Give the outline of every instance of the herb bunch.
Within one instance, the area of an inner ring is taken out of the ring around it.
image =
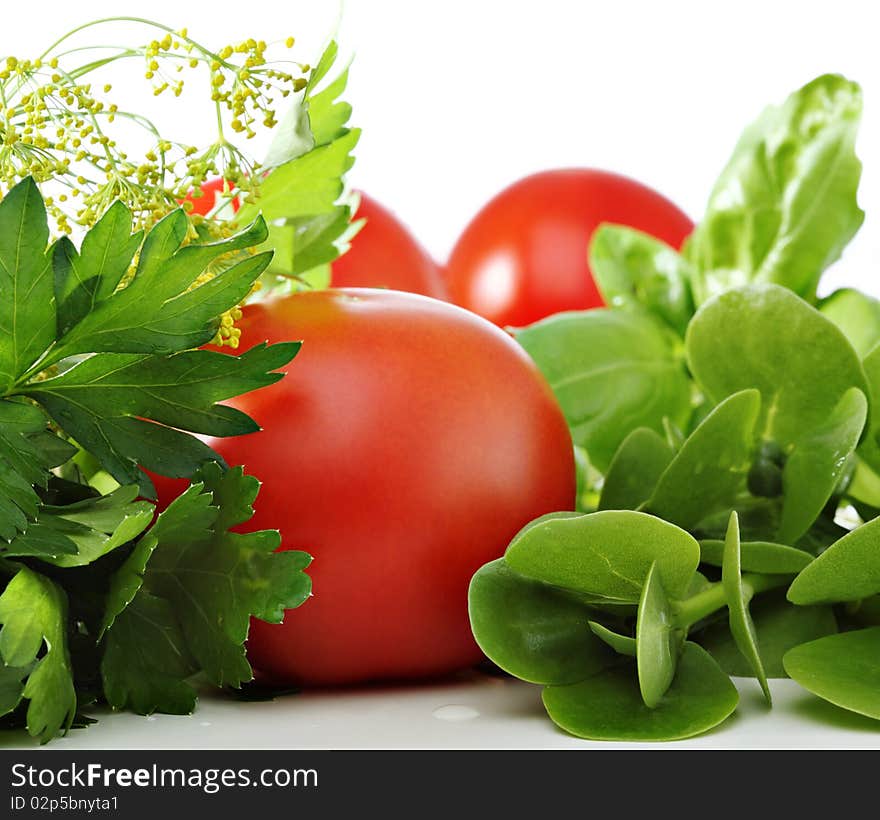
[[[855,83],[828,74],[806,85],[780,106],[768,108],[745,132],[712,192],[706,214],[681,252],[624,226],[602,226],[591,243],[590,263],[609,308],[554,316],[517,332],[517,338],[546,375],[566,415],[582,464],[580,512],[552,514],[527,526],[511,543],[504,557],[483,567],[471,582],[470,607],[474,635],[488,656],[513,675],[545,686],[544,703],[551,718],[568,732],[591,739],[668,740],[692,736],[718,725],[736,709],[738,695],[728,675],[755,677],[770,702],[769,677],[791,677],[815,694],[842,707],[880,720],[880,407],[880,302],[849,288],[818,299],[819,276],[837,258],[864,220],[856,199],[861,167],[854,150],[862,99]]]
[[[310,595],[307,553],[280,551],[278,531],[245,532],[260,482],[225,463],[202,438],[254,433],[259,427],[246,415],[221,402],[278,381],[300,348],[297,343],[255,346],[238,357],[202,348],[213,340],[236,346],[238,306],[259,286],[324,265],[339,253],[351,228],[343,181],[359,132],[346,127],[351,108],[339,101],[346,75],[317,90],[337,55],[332,43],[315,69],[299,65],[300,78],[265,60],[266,44],[252,40],[210,52],[183,32],[142,21],[162,34],[144,47],[113,49],[76,68],[67,64],[80,50],[59,51],[64,38],[36,61],[6,59],[0,82],[3,97],[0,218],[0,724],[24,727],[43,742],[91,720],[83,713],[95,702],[139,712],[191,713],[199,685],[238,688],[253,677],[243,649],[251,617],[277,623]],[[132,115],[98,101],[85,77],[118,59],[141,59],[157,93],[180,93],[175,75],[207,65],[221,136],[205,150],[163,139],[150,122],[137,121],[156,136],[156,148],[141,160],[131,159],[109,134],[113,119]],[[272,92],[291,93],[291,111],[282,118],[269,156],[260,164],[224,140],[222,120],[248,137],[257,126],[276,126]],[[228,179],[228,195],[205,217],[180,202],[214,172]],[[189,488],[157,516],[151,475],[189,479]],[[281,249],[288,268],[274,260],[271,239],[289,217],[297,226],[296,243]],[[272,226],[256,205],[264,195]],[[244,202],[238,214],[230,207],[234,196]],[[60,186],[70,190],[65,200],[52,191]]]

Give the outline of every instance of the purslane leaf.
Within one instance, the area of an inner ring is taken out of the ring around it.
[[[788,651],[784,657],[784,666],[788,675],[810,692],[843,708],[880,721],[880,626],[832,635],[800,645]]]
[[[716,406],[687,439],[660,477],[651,497],[645,505],[647,510],[683,528],[693,528],[702,520],[721,509],[729,509],[739,491],[744,487],[754,444],[754,430],[760,408],[760,394],[755,390],[749,389],[733,394]]]
[[[684,634],[675,628],[669,603],[654,562],[651,567],[645,580],[636,620],[636,656],[639,686],[644,704],[651,709],[658,705],[674,679],[680,648],[684,640]]]
[[[613,654],[585,627],[591,616],[590,609],[561,590],[517,574],[501,558],[483,566],[471,579],[469,591],[469,610],[473,634],[480,647],[494,663],[520,679],[542,684],[562,684],[576,682],[600,670],[614,661]]]
[[[754,388],[761,392],[762,406],[758,429],[759,436],[773,441],[783,448],[795,444],[823,425],[848,389],[855,387],[869,395],[866,376],[856,353],[840,329],[788,289],[775,285],[753,285],[727,292],[706,303],[697,313],[688,328],[686,346],[691,372],[707,395],[716,403],[739,390]]]
[[[664,417],[680,428],[685,427],[691,412],[691,385],[683,364],[674,347],[674,335],[650,316],[599,309],[590,311],[559,314],[517,332],[517,340],[535,361],[550,384],[565,414],[575,443],[585,448],[592,463],[602,472],[607,471],[613,455],[629,433],[642,426],[662,433]]]
[[[737,690],[715,661],[697,644],[685,642],[674,680],[661,701],[653,709],[644,704],[632,664],[613,667],[575,684],[564,686],[548,686],[543,693],[543,702],[551,719],[564,730],[579,737],[596,740],[661,741],[681,739],[700,734],[721,723],[732,714],[739,701]]]
[[[755,599],[750,606],[750,612],[760,644],[761,658],[767,678],[788,678],[783,666],[783,657],[788,650],[796,646],[837,632],[837,624],[832,608],[828,606],[797,607],[785,600],[784,595],[770,594]],[[702,631],[696,639],[718,662],[727,674],[742,677],[754,676],[753,670],[733,640],[728,623],[719,621]]]
[[[772,698],[764,669],[756,632],[748,607],[754,591],[744,583],[742,576],[740,535],[737,514],[732,512],[725,542],[722,569],[722,584],[727,602],[729,628],[734,641],[751,668],[760,685],[768,704],[772,704]]]
[[[628,435],[614,455],[603,483],[598,509],[637,509],[650,498],[659,479],[674,457],[673,450],[662,436],[648,428],[638,428]]]
[[[581,593],[632,602],[638,602],[651,567],[656,561],[658,574],[667,592],[674,597],[684,595],[699,564],[699,545],[688,533],[672,524],[642,512],[609,510],[578,516],[546,517],[526,527],[513,539],[505,554],[505,560],[514,571],[533,579]]]
[[[864,428],[867,416],[868,404],[863,392],[854,386],[844,394],[825,422],[800,438],[788,456],[782,475],[784,495],[781,517],[777,538],[784,543],[794,543],[807,532],[833,494],[845,469],[849,457],[854,451]]]
[[[788,590],[788,599],[795,604],[804,605],[855,601],[880,593],[880,518],[876,518],[851,531],[829,547],[817,558],[801,571]]]

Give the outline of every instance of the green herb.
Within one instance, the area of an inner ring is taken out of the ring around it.
[[[240,306],[259,284],[275,285],[274,273],[306,276],[338,255],[352,229],[342,179],[359,132],[346,128],[351,108],[340,100],[347,72],[320,89],[337,56],[332,43],[316,67],[268,61],[263,41],[248,40],[213,52],[182,32],[144,20],[128,20],[159,34],[146,45],[112,51],[77,66],[84,49],[69,49],[66,35],[37,60],[6,60],[0,74],[5,121],[0,159],[0,565],[0,714],[4,725],[23,726],[42,742],[90,721],[81,711],[96,700],[138,712],[191,712],[200,685],[237,689],[253,678],[244,649],[251,617],[276,624],[309,596],[308,554],[282,550],[278,531],[246,532],[260,482],[228,467],[202,438],[254,433],[257,423],[225,401],[277,381],[300,347],[297,343],[257,344],[238,357],[201,349],[209,341],[238,347]],[[217,113],[218,141],[203,150],[165,138],[151,122],[99,100],[93,75],[130,56],[144,60],[156,94],[182,92],[182,83],[155,83],[166,63],[207,68]],[[264,163],[256,162],[228,140],[224,129],[252,137],[258,119],[273,127],[276,102],[292,92],[296,95]],[[112,140],[114,119],[128,119],[157,137],[140,164]],[[230,184],[208,216],[192,214],[189,202],[209,175],[222,175]],[[153,485],[145,470],[161,476],[191,479],[188,488],[156,517]],[[296,233],[296,263],[285,262],[284,229]],[[238,216],[229,205],[235,196],[243,202]]]
[[[555,316],[518,331],[517,338],[543,371],[563,408],[574,439],[592,469],[581,476],[580,515],[548,515],[522,530],[492,571],[507,578],[504,600],[483,593],[477,573],[470,596],[476,640],[493,660],[508,656],[511,613],[516,613],[519,642],[509,672],[545,685],[544,702],[551,719],[573,734],[594,739],[659,740],[686,737],[717,725],[735,709],[737,695],[725,673],[755,677],[770,702],[768,677],[790,675],[811,691],[842,707],[880,718],[880,646],[877,635],[880,567],[880,313],[876,301],[848,288],[818,302],[818,278],[858,229],[863,217],[855,198],[861,167],[853,149],[861,104],[858,86],[838,76],[824,76],[802,88],[747,129],[710,197],[707,213],[681,254],[650,237],[620,226],[603,226],[594,237],[589,258],[608,308]],[[545,669],[565,669],[566,675],[521,676],[537,655]],[[573,647],[604,664],[570,665],[562,653]]]

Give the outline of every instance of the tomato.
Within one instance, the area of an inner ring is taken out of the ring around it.
[[[332,287],[366,287],[385,288],[417,293],[440,299],[448,298],[442,271],[401,221],[390,210],[360,191],[360,203],[353,218],[366,218],[366,223],[352,240],[350,250],[332,263]]]
[[[525,326],[554,313],[601,306],[603,302],[587,263],[588,244],[595,229],[604,222],[626,225],[651,234],[678,249],[693,229],[693,223],[677,206],[657,192],[629,178],[595,169],[563,169],[542,172],[522,179],[500,193],[485,206],[467,226],[450,255],[447,274],[452,301],[479,314],[501,326]]]
[[[483,658],[468,628],[467,590],[470,577],[482,564],[501,555],[512,537],[533,518],[552,511],[573,509],[575,485],[572,445],[566,423],[545,380],[512,338],[476,315],[441,301],[395,291],[353,289],[306,292],[274,302],[245,307],[241,350],[260,341],[304,340],[283,381],[229,402],[257,419],[261,432],[208,442],[231,464],[240,464],[263,481],[252,526],[281,529],[282,549],[301,548],[312,554],[313,597],[277,626],[253,621],[247,652],[256,670],[279,681],[301,684],[332,684],[435,676],[471,665]]]
[[[221,178],[214,178],[203,183],[200,187],[202,195],[198,197],[194,197],[191,192],[185,199],[186,202],[191,202],[193,207],[191,213],[206,216],[215,206],[218,193],[222,193],[224,189],[224,180]],[[233,210],[237,210],[239,206],[239,198],[235,197],[232,202],[233,206]]]

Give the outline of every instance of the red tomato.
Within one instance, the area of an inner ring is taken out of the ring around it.
[[[483,657],[470,634],[467,606],[468,580],[482,564],[500,556],[515,533],[538,515],[574,508],[575,478],[571,442],[567,426],[549,388],[529,358],[508,335],[475,315],[444,302],[394,291],[354,289],[306,292],[271,303],[246,306],[241,349],[262,341],[303,340],[303,347],[283,381],[229,402],[254,417],[264,430],[247,436],[209,441],[232,464],[240,464],[263,481],[252,526],[281,529],[284,549],[299,548],[312,554],[313,597],[278,626],[253,621],[248,655],[257,670],[279,681],[307,684],[334,684],[431,676],[470,666]]]
[[[191,202],[193,206],[191,213],[198,214],[205,216],[215,207],[217,195],[223,192],[224,188],[224,180],[221,178],[216,178],[205,182],[200,187],[202,195],[198,197],[194,197],[191,192],[184,201]],[[236,196],[233,200],[233,210],[238,210],[239,204],[239,200]]]
[[[451,253],[447,273],[452,301],[483,316],[501,326],[525,326],[554,313],[601,306],[603,302],[587,262],[588,243],[595,229],[602,223],[616,223],[640,229],[678,248],[694,228],[692,221],[670,201],[653,190],[629,178],[595,169],[565,169],[542,172],[525,178],[504,190],[486,205],[468,225]]]
[[[360,204],[354,216],[355,219],[366,218],[366,223],[353,239],[349,251],[333,262],[331,283],[333,287],[369,287],[393,289],[417,293],[440,299],[447,299],[446,286],[440,269],[403,223],[390,211],[360,191]]]

